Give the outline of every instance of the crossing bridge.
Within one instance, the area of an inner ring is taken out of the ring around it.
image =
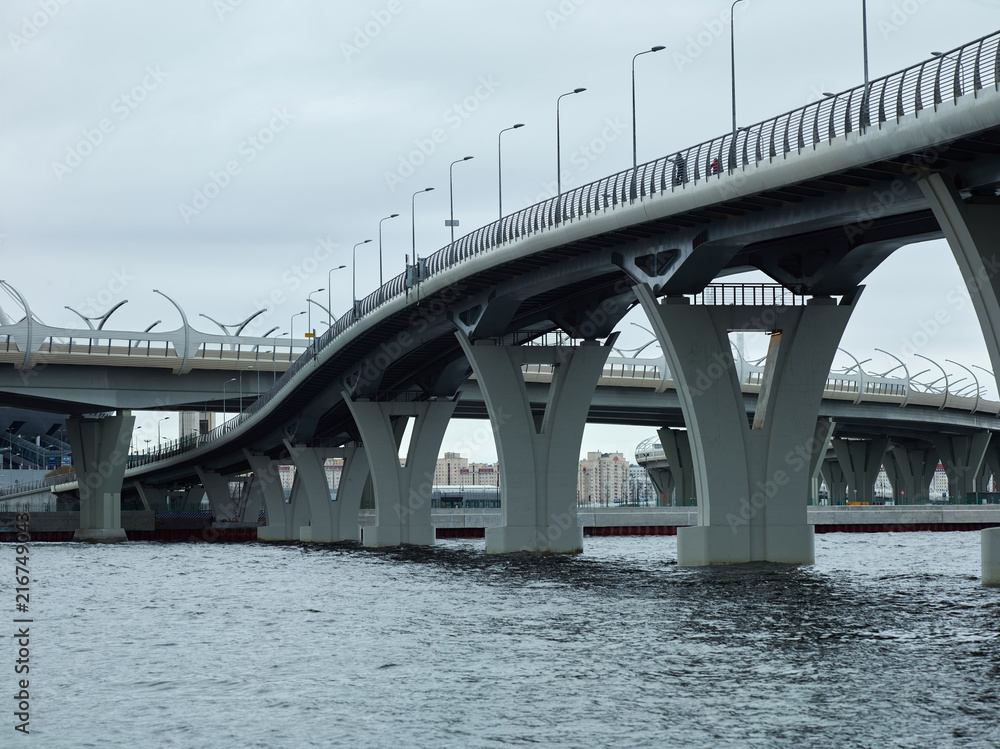
[[[474,373],[494,429],[501,465],[504,525],[487,533],[487,551],[579,552],[583,540],[573,523],[577,455],[587,412],[622,316],[637,303],[644,308],[670,367],[691,448],[700,524],[678,535],[680,564],[813,560],[812,532],[804,517],[809,471],[789,472],[783,458],[791,450],[817,451],[823,390],[838,343],[870,271],[900,245],[937,237],[947,237],[969,287],[995,371],[1000,367],[1000,306],[997,287],[1000,162],[1000,35],[996,33],[878,80],[543,201],[474,231],[409,268],[350,309],[263,394],[235,418],[168,459],[143,467],[151,481],[192,464],[203,472],[273,474],[276,462],[293,460],[307,484],[324,458],[334,454],[371,466],[378,522],[365,535],[365,544],[432,543],[427,478],[464,383]],[[101,421],[81,415],[69,420],[69,433],[88,492],[80,536],[108,536],[125,468],[120,444],[127,444],[131,417],[121,411]],[[770,345],[751,419],[729,351],[728,333],[735,329],[770,333]],[[762,270],[780,287],[740,287],[730,299],[704,295],[713,279],[748,269]],[[532,408],[521,374],[523,364],[555,367],[544,412]],[[18,356],[20,376],[32,371],[32,334],[11,333]],[[572,346],[522,346],[556,329],[573,339]],[[397,460],[398,441],[409,418],[415,421],[405,466]],[[728,520],[749,497],[755,511],[735,524]],[[42,388],[47,369],[33,378],[32,388]]]

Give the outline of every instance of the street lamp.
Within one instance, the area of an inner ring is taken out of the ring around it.
[[[382,241],[382,223],[386,220],[398,217],[400,215],[395,213],[379,220],[378,229],[379,255],[379,287],[382,288],[384,282],[383,279],[383,264]],[[380,295],[380,301],[381,299],[381,293]]]
[[[446,226],[450,227],[451,231],[451,237],[450,242],[453,247],[454,241],[454,229],[458,224],[454,218],[453,191],[453,168],[455,164],[470,160],[474,158],[473,156],[467,156],[452,162],[449,167],[449,191],[450,213],[450,219],[446,222]]]
[[[412,243],[413,261],[416,265],[415,227],[415,197],[419,194],[432,191],[436,188],[428,187],[414,193],[411,198],[411,225]]]
[[[135,440],[137,435],[137,431],[143,427],[140,425],[138,426],[137,426],[133,432],[132,439],[130,443],[130,452],[132,451]]]
[[[172,417],[168,416],[162,418],[158,420],[157,425],[157,435],[158,447],[161,439],[160,432],[160,425],[163,421],[168,420]]]
[[[556,222],[561,222],[561,196],[562,192],[561,187],[561,146],[560,123],[560,111],[559,107],[562,97],[580,93],[587,90],[584,88],[577,88],[572,91],[565,93],[557,97],[557,124],[557,204],[557,209]]]
[[[315,351],[315,337],[314,332],[311,326],[311,308],[309,303],[313,294],[321,292],[326,289],[320,288],[311,292],[307,296],[307,323],[308,333],[311,334],[311,341],[313,350]]]
[[[300,311],[292,315],[290,319],[290,337],[289,358],[289,362],[293,361],[292,360],[292,353],[294,342],[294,318],[302,314],[306,314],[306,311]]]
[[[356,291],[356,250],[358,246],[369,243],[373,240],[367,239],[354,245],[352,252],[352,281],[353,315],[355,320],[359,315],[359,308]]]
[[[737,127],[736,100],[735,59],[735,39],[734,20],[735,6],[743,0],[733,0],[730,19],[731,23],[731,69],[732,91],[732,140],[730,152],[730,169],[735,168],[735,162]]]
[[[273,385],[276,381],[276,360],[277,342],[277,338],[288,334],[288,332],[282,332],[282,333],[274,335],[272,339],[272,358],[273,380]]]
[[[636,115],[636,98],[635,75],[635,61],[637,57],[645,54],[654,53],[666,48],[661,45],[657,45],[648,50],[635,54],[632,59],[632,123],[633,157],[633,169],[637,169]]]
[[[332,327],[333,322],[332,313],[332,298],[331,294],[332,284],[332,273],[337,270],[346,268],[346,265],[340,265],[330,269],[328,273],[328,302],[327,309],[329,320],[329,327]]]
[[[236,381],[236,378],[232,378],[223,383],[223,423],[227,421],[226,398],[226,386],[230,383]]]
[[[253,365],[249,365],[246,369],[240,371],[238,376],[239,380],[239,398],[240,410],[242,413],[242,400],[243,396],[242,383],[242,376],[244,372],[255,368]],[[259,369],[258,371],[258,392],[259,390]]]
[[[498,134],[498,192],[499,214],[499,218],[503,219],[502,198],[502,163],[501,140],[502,134],[507,131],[520,128],[525,125],[522,123],[518,123],[510,127],[502,129]]]

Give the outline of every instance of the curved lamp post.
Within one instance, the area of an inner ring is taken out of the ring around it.
[[[449,189],[450,219],[445,223],[450,229],[450,244],[454,246],[454,229],[458,224],[454,218],[453,185],[453,169],[454,165],[460,163],[473,159],[473,156],[467,156],[452,162],[449,167]]]
[[[289,357],[289,361],[291,364],[293,352],[294,338],[294,318],[302,314],[307,314],[307,311],[300,311],[292,315],[290,319],[290,336]]]
[[[357,319],[359,315],[359,306],[356,291],[356,253],[357,247],[371,242],[371,239],[367,239],[355,244],[352,251],[352,295],[353,303],[352,307],[354,319]]]
[[[231,378],[223,383],[223,423],[227,422],[226,396],[226,387],[229,383],[237,381],[237,378]]]
[[[311,292],[307,296],[307,333],[311,334],[311,342],[313,350],[315,351],[315,336],[311,324],[311,308],[309,303],[313,294],[321,292],[326,289],[320,288]]]
[[[340,265],[330,269],[328,273],[328,301],[327,310],[329,322],[328,327],[332,327],[333,322],[332,311],[332,298],[331,294],[332,282],[332,274],[334,271],[346,268],[346,265]]]
[[[414,193],[411,197],[411,235],[413,258],[414,264],[416,261],[415,236],[415,197],[422,193],[433,191],[436,188],[428,187]]]
[[[163,421],[168,420],[172,417],[168,416],[162,418],[157,421],[157,434],[158,448],[160,443],[161,438],[160,425]]]
[[[730,153],[730,169],[735,168],[736,141],[737,133],[737,117],[735,55],[735,27],[734,23],[735,9],[736,5],[743,0],[734,0],[731,7],[731,72],[732,94],[732,139]]]
[[[634,55],[632,59],[632,128],[633,162],[633,169],[637,168],[636,107],[635,65],[636,58],[642,55],[654,53],[662,50],[666,48],[660,44],[649,49]]]
[[[502,162],[501,137],[504,132],[524,127],[524,123],[518,123],[510,127],[505,128],[499,131],[498,136],[498,192],[499,214],[499,219],[503,219],[502,198]]]
[[[559,223],[562,219],[562,205],[561,198],[562,194],[561,185],[561,139],[560,116],[560,105],[561,99],[567,96],[584,92],[587,88],[577,88],[572,91],[562,94],[557,97],[556,114],[557,146],[557,187],[556,222]]]
[[[379,288],[381,289],[384,283],[383,278],[383,261],[382,238],[382,222],[395,218],[399,216],[399,214],[395,213],[379,220],[378,229],[379,257]],[[380,302],[381,300],[381,294],[380,296]]]

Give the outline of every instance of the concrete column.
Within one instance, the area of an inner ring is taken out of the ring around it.
[[[996,483],[1000,486],[1000,439],[991,439],[987,446],[977,480],[976,489],[980,492],[985,492],[989,491],[989,482],[992,477]]]
[[[306,448],[291,445],[286,440],[286,447],[293,459],[296,470],[291,499],[292,505],[305,504],[309,510],[309,524],[299,527],[299,537],[302,542],[331,543],[351,540],[361,541],[361,533],[358,518],[362,493],[369,469],[364,449],[356,447],[334,448]],[[328,458],[342,458],[344,462],[341,475],[341,482],[334,501],[331,497],[332,488],[328,480],[325,465]]]
[[[452,399],[442,399],[422,402],[382,402],[354,400],[345,392],[344,397],[360,432],[370,467],[375,496],[375,526],[364,529],[364,546],[434,545],[435,533],[431,521],[431,497],[434,472],[441,442],[457,401]],[[404,466],[399,463],[399,448],[407,417],[415,419]]]
[[[822,467],[836,425],[831,418],[827,417],[818,418],[814,434],[814,446],[822,445],[822,448],[816,449],[813,453],[810,468],[811,481],[810,490],[810,504],[819,505],[819,490],[822,479]]]
[[[949,175],[934,173],[920,180],[919,184],[951,248],[965,282],[978,318],[995,375],[1000,376],[1000,272],[1000,203],[993,199],[972,197],[968,203],[964,202]]]
[[[877,437],[869,440],[860,439],[850,440],[835,438],[832,443],[834,451],[846,475],[848,484],[847,501],[871,501],[874,496],[874,485],[877,479],[888,444],[888,437]]]
[[[845,501],[846,483],[846,478],[844,470],[837,459],[823,460],[820,469],[828,490],[828,502],[832,505],[843,505]]]
[[[1000,527],[981,530],[981,544],[982,584],[988,586],[1000,586]]]
[[[667,507],[673,504],[673,495],[675,488],[675,479],[671,468],[646,468],[646,470],[651,482],[663,498],[664,503]]]
[[[263,455],[255,455],[244,449],[244,454],[254,474],[255,480],[263,499],[266,517],[266,525],[258,528],[257,533],[258,541],[296,541],[300,539],[299,528],[308,523],[308,507],[300,503],[297,508],[290,502],[286,502],[278,470],[281,463]]]
[[[891,498],[894,504],[900,504],[899,478],[896,467],[896,462],[891,452],[887,450],[883,458],[883,467],[891,488]]]
[[[937,448],[928,443],[893,446],[888,453],[894,466],[894,471],[900,485],[896,493],[902,504],[926,504],[929,500],[929,487],[938,463]]]
[[[144,510],[149,511],[154,511],[154,505],[165,504],[165,494],[164,490],[146,486],[139,481],[135,481],[134,486],[142,502]]]
[[[675,500],[675,506],[693,506],[697,505],[691,447],[687,432],[683,430],[667,428],[660,428],[657,432],[666,459],[674,476]]]
[[[562,553],[580,553],[583,547],[583,534],[577,520],[576,489],[582,436],[594,391],[616,336],[609,337],[604,347],[591,340],[577,347],[527,346],[499,346],[485,340],[472,343],[460,330],[456,334],[479,383],[490,418],[499,456],[502,526],[486,530],[486,553],[505,553],[523,551]],[[525,364],[546,364],[554,366],[544,413],[533,414],[520,368]]]
[[[968,495],[976,491],[975,483],[990,440],[991,432],[984,431],[968,435],[954,435],[938,434],[934,435],[934,442],[938,450],[941,462],[948,477],[949,491],[949,501],[962,500]]]
[[[196,466],[195,470],[209,500],[212,515],[216,521],[229,521],[237,516],[237,508],[231,494],[229,477]]]
[[[66,422],[68,440],[71,446],[73,465],[77,474],[81,502],[80,527],[74,534],[74,541],[111,542],[128,540],[121,524],[121,493],[133,426],[135,420],[130,411],[120,411],[114,416],[98,419],[71,416]]]
[[[810,564],[814,558],[814,534],[805,514],[816,453],[826,449],[815,436],[819,409],[830,366],[858,294],[845,295],[839,305],[831,298],[813,298],[805,306],[694,305],[681,296],[657,302],[646,284],[634,288],[656,334],[674,377],[691,444],[698,506],[699,525],[678,530],[678,564],[689,566],[764,561]],[[771,337],[765,371],[751,424],[730,348],[728,332],[740,330],[770,332]]]
[[[260,513],[264,505],[264,499],[260,484],[254,475],[251,475],[246,490],[246,501],[242,508],[240,515],[240,522],[258,523]]]

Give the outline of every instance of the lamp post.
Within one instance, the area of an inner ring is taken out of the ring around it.
[[[436,188],[428,187],[414,193],[411,197],[411,236],[412,242],[413,262],[416,263],[415,229],[415,197],[419,194],[432,191]]]
[[[732,92],[732,139],[730,153],[730,169],[735,168],[735,162],[737,127],[736,98],[735,61],[735,31],[734,20],[735,6],[743,0],[734,0],[731,9],[731,70]]]
[[[134,445],[138,430],[139,430],[143,427],[140,425],[138,426],[137,426],[133,432],[132,439],[130,443],[130,452],[131,452],[133,448],[131,447]]]
[[[560,105],[561,99],[567,96],[580,93],[587,90],[584,88],[577,88],[572,91],[565,93],[557,97],[557,120],[556,124],[557,134],[557,207],[556,222],[558,223],[562,220],[561,212],[561,197],[562,193],[561,186],[561,141],[560,118]]]
[[[223,383],[223,423],[227,422],[226,396],[226,386],[230,383],[236,381],[236,378],[232,378]]]
[[[503,219],[502,198],[502,162],[501,139],[502,134],[505,132],[523,127],[524,123],[518,123],[510,127],[502,129],[498,134],[498,192],[499,214],[499,219]]]
[[[293,361],[292,360],[292,353],[294,342],[294,318],[302,314],[306,314],[306,311],[300,311],[292,315],[290,319],[290,337],[289,358],[289,362]]]
[[[450,219],[445,223],[451,230],[450,244],[453,246],[454,242],[454,229],[458,224],[454,218],[453,187],[453,168],[455,164],[473,159],[475,157],[467,156],[452,162],[449,167],[449,191],[450,213]]]
[[[168,416],[162,418],[158,420],[157,425],[157,435],[158,447],[161,439],[160,432],[160,425],[163,421],[168,420],[172,417]]]
[[[862,99],[861,106],[860,125],[862,128],[870,124],[870,118],[868,113],[869,89],[869,71],[868,48],[867,7],[867,0],[862,0],[862,20],[863,42],[864,85],[864,93]]]
[[[242,400],[243,396],[242,383],[242,375],[247,371],[254,369],[254,365],[250,365],[245,369],[240,371],[238,376],[239,382],[239,408],[242,413]],[[259,382],[259,369],[258,371],[258,384]],[[259,385],[258,388],[259,391]]]
[[[352,295],[353,303],[352,307],[353,313],[353,319],[357,319],[359,315],[358,303],[356,291],[356,251],[357,247],[371,242],[371,239],[367,239],[354,245],[352,252]]]
[[[327,308],[329,320],[329,327],[332,327],[333,322],[332,313],[332,298],[331,294],[332,284],[332,273],[337,270],[346,268],[346,265],[340,265],[330,269],[328,273],[328,303]]]
[[[311,292],[307,296],[307,332],[311,334],[311,341],[313,350],[315,351],[315,336],[311,324],[311,307],[309,306],[309,302],[313,294],[321,292],[326,289],[320,288]]]
[[[273,380],[273,385],[276,381],[276,362],[277,342],[277,338],[289,334],[286,332],[282,332],[273,336],[272,343],[272,358]]]
[[[657,45],[648,50],[635,54],[632,59],[632,130],[633,152],[633,169],[637,168],[636,110],[635,62],[637,57],[645,54],[654,53],[666,48],[661,45]]]
[[[379,220],[378,229],[379,255],[379,288],[381,289],[383,285],[383,263],[382,240],[382,224],[385,220],[389,220],[397,217],[400,215],[395,213]],[[380,295],[380,301],[381,299],[381,293]]]

